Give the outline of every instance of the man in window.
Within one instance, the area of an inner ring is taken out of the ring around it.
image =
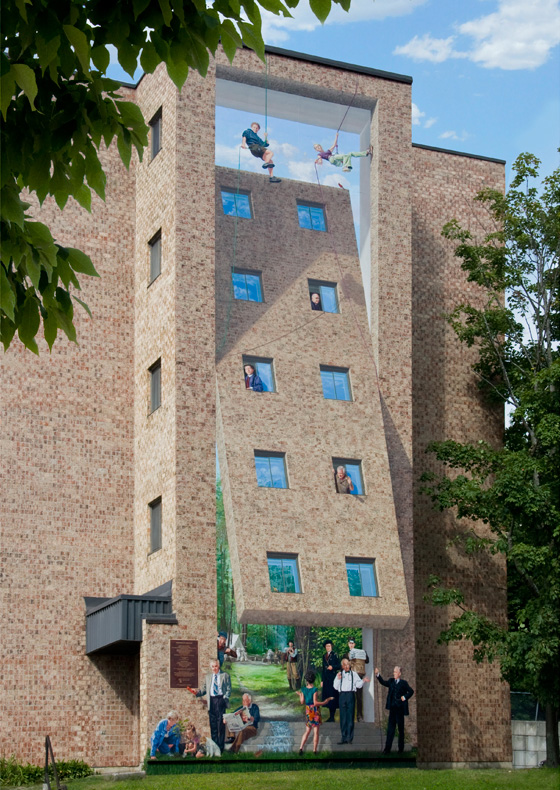
[[[335,481],[335,486],[338,493],[346,494],[350,494],[354,492],[354,485],[349,475],[347,475],[345,467],[341,465],[337,467],[334,477]]]
[[[258,133],[260,126],[257,122],[253,122],[250,127],[243,132],[242,137],[242,148],[249,149],[252,155],[264,161],[263,169],[268,170],[270,183],[277,183],[282,180],[274,176],[273,169],[275,166],[272,161],[274,153],[268,149],[269,145],[266,132],[264,140],[259,137]]]
[[[254,366],[250,364],[246,364],[244,368],[245,376],[245,384],[246,388],[258,392],[262,392],[264,388],[262,381],[256,372]]]
[[[320,294],[316,292],[312,292],[310,295],[311,305],[311,309],[314,310],[322,311],[322,306],[321,301]]]

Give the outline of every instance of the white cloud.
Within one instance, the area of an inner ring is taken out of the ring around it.
[[[545,63],[551,50],[560,43],[560,0],[498,0],[497,11],[456,26],[457,34],[438,39],[426,33],[423,37],[415,36],[406,45],[395,47],[394,54],[407,56],[415,60],[441,63],[450,58],[466,58],[486,68],[500,68],[505,70],[534,69]],[[471,40],[459,48],[455,47],[458,36],[467,37]]]
[[[407,56],[416,61],[427,61],[435,63],[441,63],[451,57],[463,57],[464,55],[457,53],[453,50],[453,43],[456,37],[452,36],[445,39],[441,39],[433,38],[430,34],[426,34],[422,37],[416,36],[405,45],[398,46],[393,50],[393,54]]]
[[[345,12],[339,5],[334,5],[325,24],[343,24],[384,19],[388,17],[402,16],[412,13],[416,7],[425,4],[428,0],[352,0],[352,4],[349,12]],[[263,23],[262,29],[265,42],[271,44],[286,42],[292,32],[301,31],[311,32],[321,24],[307,4],[302,3],[291,11],[293,19],[286,19],[265,11],[261,12]]]
[[[228,146],[220,143],[216,143],[215,150],[215,161],[217,165],[237,169],[240,163],[242,169],[257,172],[261,171],[262,161],[253,156],[248,149],[240,149],[240,145],[232,146]]]
[[[439,139],[449,139],[463,142],[470,136],[465,130],[459,135],[455,130],[449,130],[451,131],[446,131],[439,135]]]
[[[473,38],[475,43],[469,55],[472,61],[488,68],[501,68],[505,70],[532,69],[539,67],[547,60],[550,50],[560,42],[560,9],[558,0],[500,0],[498,11],[459,26],[459,32]]]
[[[413,101],[411,115],[412,119],[412,125],[422,126],[427,129],[431,128],[436,122],[438,118],[430,118],[425,121],[421,120],[426,116],[426,113],[420,110],[417,105]]]
[[[421,125],[421,118],[427,114],[421,111],[413,101],[412,105],[412,109],[411,113],[412,119],[412,125]]]
[[[351,185],[348,179],[341,173],[339,174],[333,174],[327,175],[323,182],[325,186],[337,187],[341,186],[346,189],[350,191]]]
[[[313,161],[307,160],[294,160],[292,159],[288,161],[288,169],[290,177],[302,181],[317,183],[317,178],[315,168]]]

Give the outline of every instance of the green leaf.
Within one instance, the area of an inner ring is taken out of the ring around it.
[[[81,206],[91,213],[91,190],[86,184],[82,184],[74,190],[74,197],[79,204]]]
[[[137,20],[141,13],[147,8],[150,3],[150,0],[133,0],[132,5],[133,7],[134,19]]]
[[[46,69],[54,62],[56,66],[58,62],[58,52],[60,45],[60,36],[55,36],[48,41],[45,41],[39,34],[36,39],[37,52],[43,75]]]
[[[44,336],[50,351],[56,339],[58,332],[58,324],[55,311],[51,309],[46,312],[43,318]]]
[[[101,73],[105,73],[109,66],[110,62],[110,54],[106,46],[100,45],[91,49],[91,58],[95,66]]]
[[[118,101],[115,103],[121,116],[122,120],[126,126],[135,129],[138,127],[143,128],[146,126],[142,113],[137,104],[126,101]]]
[[[26,23],[28,22],[27,14],[27,10],[25,7],[26,4],[32,5],[32,0],[15,0],[15,4],[21,16]]]
[[[159,64],[161,60],[152,42],[148,41],[145,45],[140,56],[140,64],[145,73],[152,73]]]
[[[233,62],[237,50],[243,44],[238,44],[235,38],[231,35],[230,31],[225,29],[225,22],[223,23],[221,34],[221,42],[225,53],[230,63]],[[226,21],[231,23],[230,20],[226,20]]]
[[[40,325],[39,303],[31,288],[27,293],[23,308],[19,313],[17,324],[19,338],[26,347],[34,353],[38,355],[38,346],[34,339],[36,335]]]
[[[73,293],[72,298],[77,302],[85,309],[89,316],[93,319],[93,316],[91,311],[88,305],[82,300],[75,295]]]
[[[238,26],[242,36],[243,41],[248,47],[254,51],[261,60],[265,61],[265,53],[264,42],[260,30],[249,24],[244,22],[239,22]]]
[[[185,61],[181,61],[177,62],[170,59],[166,64],[169,77],[174,83],[179,91],[181,90],[187,78],[189,70],[189,67]]]
[[[11,68],[9,72],[4,74],[0,79],[0,107],[4,120],[6,117],[8,108],[14,96],[16,84]]]
[[[5,352],[9,347],[16,331],[16,323],[0,313],[0,336]]]
[[[117,136],[117,146],[121,160],[127,169],[129,168],[131,158],[132,150],[131,136],[128,130],[121,128]]]
[[[35,109],[34,102],[37,95],[37,85],[34,71],[28,66],[24,64],[14,64],[10,67],[16,82],[24,92],[32,108]]]
[[[2,218],[18,226],[23,229],[24,223],[24,214],[25,208],[30,204],[24,204],[19,195],[14,189],[6,188],[1,191],[1,206]]]
[[[309,4],[311,9],[317,18],[323,23],[324,23],[328,16],[332,6],[331,0],[309,0]]]
[[[68,254],[67,260],[74,271],[85,274],[89,276],[97,277],[99,276],[95,269],[91,260],[86,254],[79,250],[74,248],[68,247],[66,250]]]
[[[173,16],[173,14],[168,0],[158,0],[159,5],[161,10],[164,21],[167,26],[170,26]]]
[[[13,322],[14,318],[14,310],[16,303],[16,298],[15,291],[7,276],[6,271],[3,265],[0,265],[0,308]]]
[[[90,65],[90,46],[85,33],[72,25],[67,25],[67,24],[62,27],[67,38],[75,52],[78,58],[84,74],[89,75]]]

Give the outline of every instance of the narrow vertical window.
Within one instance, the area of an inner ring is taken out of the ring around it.
[[[149,368],[150,378],[150,414],[161,406],[161,359],[159,359]]]
[[[161,230],[159,230],[149,242],[150,260],[150,268],[149,283],[153,282],[161,273]]]
[[[149,504],[150,518],[150,553],[160,550],[162,546],[162,501],[160,496]]]
[[[162,109],[160,108],[153,117],[149,124],[151,132],[151,157],[153,160],[160,150],[161,148],[161,139],[162,117]]]

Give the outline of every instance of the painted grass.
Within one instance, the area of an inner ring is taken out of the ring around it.
[[[302,714],[303,710],[295,693],[289,688],[286,673],[279,665],[248,664],[235,662],[227,667],[232,679],[232,693],[230,701],[230,710],[240,706],[242,693],[240,689],[240,684],[260,697],[266,697],[268,701],[278,707],[279,711],[288,714]]]
[[[90,778],[67,782],[68,790],[142,790],[223,790],[227,785],[238,790],[347,790],[352,787],[358,790],[448,790],[539,790],[557,790],[560,782],[560,771],[556,769],[506,770],[452,770],[433,771],[414,769],[380,769],[367,770],[360,769],[328,771],[317,770],[294,773],[285,772],[240,774],[225,776],[221,774],[150,777],[143,780],[116,781],[109,784],[102,778]]]

